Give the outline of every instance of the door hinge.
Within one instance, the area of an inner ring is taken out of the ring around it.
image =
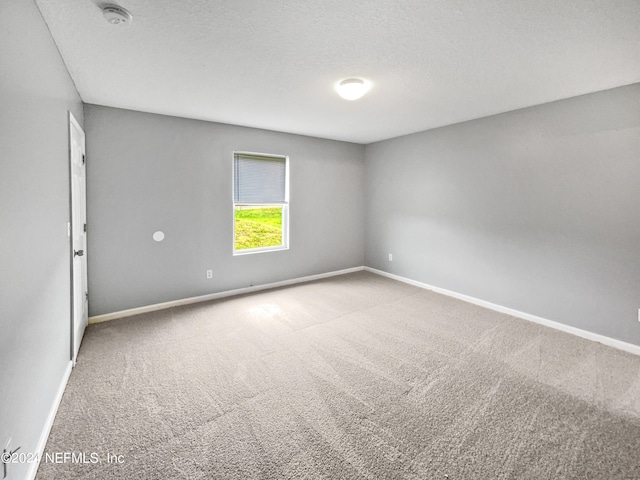
[[[82,156],[82,164],[84,165],[86,160],[85,155],[84,153]]]
[[[88,292],[85,292],[85,298],[88,302]]]
[[[83,230],[85,234],[87,231],[87,225],[85,222],[84,225]]]

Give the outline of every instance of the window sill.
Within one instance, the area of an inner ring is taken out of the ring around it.
[[[270,247],[258,248],[239,250],[234,250],[233,255],[234,256],[250,255],[251,254],[264,253],[282,251],[290,249],[288,246],[278,246],[276,247]]]

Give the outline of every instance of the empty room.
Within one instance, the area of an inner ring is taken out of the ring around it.
[[[0,5],[0,423],[0,480],[99,479],[442,479],[640,479],[640,3],[636,0],[455,0],[333,1],[1,0]]]

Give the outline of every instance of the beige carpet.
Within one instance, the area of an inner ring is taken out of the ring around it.
[[[51,455],[63,452],[85,453],[84,462],[41,463],[37,479],[468,479],[640,479],[640,357],[371,274],[362,272],[315,282],[89,326],[45,451]],[[120,463],[107,463],[107,455],[119,455]]]

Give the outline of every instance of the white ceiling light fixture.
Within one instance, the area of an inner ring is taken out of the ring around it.
[[[351,78],[340,81],[336,86],[337,93],[344,99],[351,101],[359,99],[369,91],[371,87],[371,82],[360,78]]]
[[[103,15],[107,21],[109,23],[113,25],[129,25],[132,21],[132,16],[130,12],[124,8],[117,5],[107,5],[103,7]]]

